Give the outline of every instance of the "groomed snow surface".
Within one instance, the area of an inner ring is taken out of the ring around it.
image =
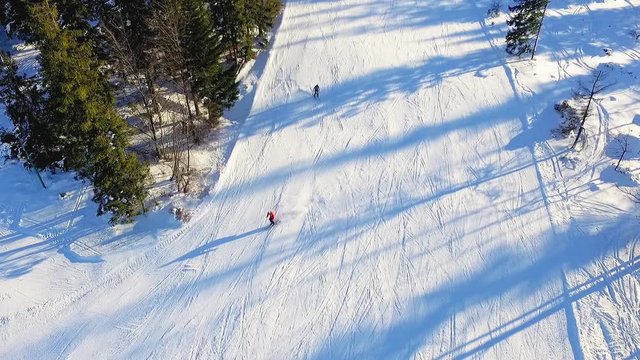
[[[494,359],[634,359],[640,357],[639,211],[634,199],[640,168],[638,156],[640,129],[639,46],[630,33],[639,23],[640,0],[552,1],[535,62],[506,58],[503,47],[505,17],[484,19],[491,0],[288,0],[269,52],[260,56],[242,88],[248,93],[233,114],[247,116],[221,177],[188,224],[181,226],[165,212],[147,215],[131,226],[107,227],[104,219],[95,218],[89,191],[65,175],[47,175],[50,189],[39,189],[33,174],[9,163],[0,169],[3,191],[0,197],[0,359],[407,359],[489,358]],[[599,96],[580,152],[567,150],[572,139],[553,139],[550,132],[560,121],[552,105],[566,98],[598,68],[606,70],[613,85]],[[631,149],[615,172],[620,138],[629,133]],[[277,210],[281,224],[267,228],[266,211]],[[311,89],[318,82],[321,100],[311,98]]]

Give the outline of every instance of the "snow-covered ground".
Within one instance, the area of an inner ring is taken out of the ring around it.
[[[640,356],[639,211],[633,196],[638,191],[640,118],[640,47],[630,34],[640,17],[640,0],[552,1],[542,34],[542,43],[535,61],[506,60],[502,46],[504,18],[484,19],[491,0],[288,0],[271,49],[247,76],[245,100],[229,116],[244,122],[221,177],[189,223],[181,227],[165,213],[150,214],[129,227],[108,228],[94,216],[85,190],[73,191],[63,200],[57,194],[77,187],[67,175],[47,176],[51,189],[39,189],[34,175],[10,164],[0,169],[3,191],[0,195],[0,358],[199,358],[277,359],[400,358],[634,359]],[[567,151],[572,139],[552,139],[550,132],[560,121],[552,105],[565,99],[598,68],[606,69],[613,85],[597,99],[595,115],[588,121],[588,140],[580,152]],[[617,173],[618,140],[629,133],[631,148]],[[263,216],[274,208],[282,222],[270,230]],[[321,100],[313,100],[309,91],[317,82],[321,88]]]

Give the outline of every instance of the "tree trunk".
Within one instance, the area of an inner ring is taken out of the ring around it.
[[[198,104],[199,104],[199,100],[198,96],[195,95],[197,94],[192,94],[192,99],[194,104],[194,108],[195,110],[196,116],[200,116],[201,112]]]
[[[548,6],[549,0],[547,0],[544,7],[542,16],[537,31],[532,52],[530,60],[531,59],[532,61],[536,52],[540,34],[542,26],[546,12]]]
[[[158,143],[158,137],[154,119],[154,113],[152,105],[150,103],[148,96],[144,93],[144,89],[141,89],[140,86],[136,86],[141,97],[142,98],[145,114],[147,117],[147,124],[153,143],[155,152],[157,157],[160,158],[162,155],[162,153]],[[138,81],[135,82],[139,83]]]
[[[628,149],[628,134],[625,138],[624,143],[622,148],[622,152],[616,166],[614,170],[617,170],[619,167]]]
[[[194,119],[190,106],[190,99],[188,91],[185,90],[185,101],[188,112],[187,126],[186,130],[187,136],[188,136],[189,132],[194,140],[194,142],[197,138],[194,123],[193,119]],[[189,141],[188,137],[187,141]]]
[[[624,156],[626,152],[626,149],[624,149],[620,157],[614,170],[617,170],[619,167]]]
[[[155,83],[151,74],[150,71],[146,71],[145,75],[145,80],[147,85],[147,89],[150,95],[151,103],[153,112],[156,116],[158,120],[157,129],[159,129],[159,147],[160,151],[159,156],[160,157],[164,156],[164,146],[165,142],[164,137],[164,129],[163,127],[164,123],[161,110],[159,105],[157,101],[157,93],[155,87]],[[152,119],[153,122],[153,116]]]
[[[587,105],[584,111],[578,132],[575,140],[570,149],[574,149],[579,140],[582,133],[584,129],[584,125],[589,114],[590,106],[592,102],[596,87],[598,83],[602,73],[602,71],[599,71],[594,80],[590,93]]]

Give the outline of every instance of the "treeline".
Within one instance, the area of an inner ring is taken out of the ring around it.
[[[191,147],[199,141],[199,126],[215,127],[223,111],[234,103],[239,93],[234,79],[242,65],[253,57],[255,50],[266,45],[267,34],[281,8],[280,0],[43,0],[3,0],[0,9],[0,21],[10,35],[34,44],[39,51],[37,74],[23,75],[8,54],[0,54],[0,97],[14,128],[2,130],[0,141],[8,145],[12,157],[24,160],[26,166],[40,170],[71,171],[92,182],[99,215],[111,212],[113,222],[126,221],[143,211],[150,181],[148,165],[129,150],[131,137],[137,130],[144,134],[155,158],[167,160],[172,164],[172,178],[182,192],[189,184]],[[132,126],[119,115],[115,103],[115,91],[127,94],[134,121]],[[163,89],[179,97],[182,111],[166,112],[160,94]]]

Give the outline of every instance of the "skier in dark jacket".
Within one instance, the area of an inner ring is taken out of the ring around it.
[[[318,84],[316,84],[313,88],[313,97],[317,99],[319,99],[319,91],[320,89]]]
[[[269,219],[270,223],[271,226],[275,225],[275,217],[276,215],[274,211],[269,211],[267,214],[267,218]]]

